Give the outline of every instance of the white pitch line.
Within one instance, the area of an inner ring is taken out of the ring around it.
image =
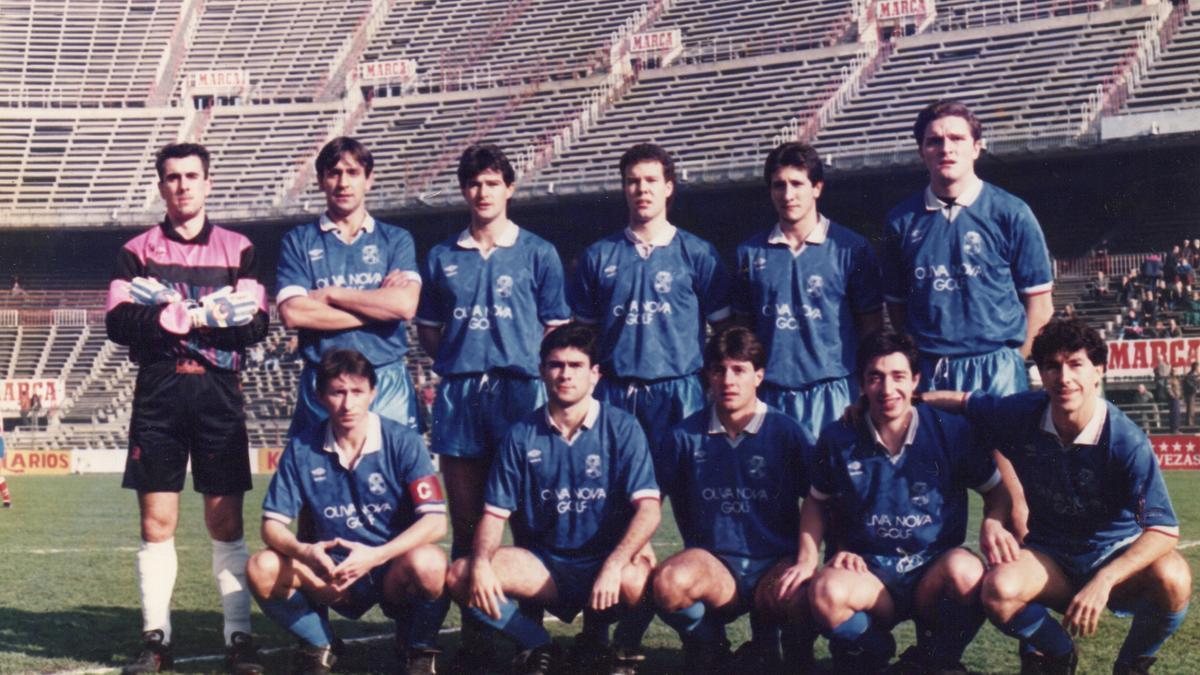
[[[1191,540],[1189,541],[1182,541],[1177,544],[1176,549],[1179,550],[1183,550],[1192,548],[1200,546],[1200,540]]]

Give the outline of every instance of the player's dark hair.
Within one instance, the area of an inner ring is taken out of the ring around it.
[[[322,178],[326,172],[336,166],[343,156],[348,154],[359,164],[363,167],[366,176],[372,176],[374,160],[371,152],[359,141],[350,137],[341,136],[331,140],[322,148],[315,161],[315,166],[318,181]]]
[[[157,152],[155,158],[155,166],[159,181],[163,181],[166,162],[171,159],[180,159],[190,156],[195,156],[200,159],[206,179],[209,175],[210,161],[210,153],[204,146],[197,143],[174,143],[166,145]]]
[[[1098,331],[1088,325],[1086,321],[1080,318],[1073,319],[1053,319],[1046,324],[1034,339],[1031,352],[1031,357],[1039,368],[1051,363],[1055,356],[1063,352],[1072,353],[1081,350],[1085,350],[1090,361],[1095,365],[1107,366],[1108,349],[1106,343]]]
[[[316,368],[316,388],[318,393],[323,394],[327,386],[338,377],[345,375],[357,376],[366,378],[373,389],[376,385],[377,379],[374,367],[362,354],[354,350],[346,349],[337,349],[325,352]]]
[[[703,356],[704,367],[706,370],[726,360],[749,361],[757,371],[765,368],[767,356],[762,344],[751,330],[741,326],[735,326],[726,329],[715,335],[709,340],[704,349]]]
[[[895,353],[901,353],[906,357],[911,371],[915,374],[919,373],[918,365],[919,353],[913,338],[905,333],[899,333],[889,330],[885,331],[876,331],[863,338],[856,353],[856,377],[861,381],[866,369],[867,365],[875,359]]]
[[[791,167],[805,171],[810,182],[815,184],[823,181],[823,165],[819,153],[810,145],[800,142],[786,142],[773,149],[767,156],[764,168],[764,180],[769,188],[775,174],[781,167]]]
[[[972,111],[963,103],[953,100],[938,100],[925,107],[918,115],[913,127],[913,134],[918,146],[922,145],[927,127],[935,120],[944,117],[960,117],[967,121],[973,138],[976,142],[982,138],[982,124]]]
[[[643,162],[658,162],[662,166],[664,179],[668,182],[675,183],[675,171],[674,160],[668,151],[654,143],[642,143],[631,146],[621,157],[619,163],[620,180],[625,181],[626,171],[630,167]]]
[[[556,350],[568,348],[576,349],[587,355],[591,365],[599,364],[599,357],[596,332],[591,328],[585,325],[573,322],[553,330],[543,338],[540,349],[540,361],[544,364],[550,353]]]
[[[515,172],[511,164],[501,149],[493,144],[477,144],[469,147],[463,152],[460,158],[457,170],[457,177],[460,189],[464,189],[469,182],[485,171],[494,170],[500,173],[506,185],[511,186],[515,181]]]

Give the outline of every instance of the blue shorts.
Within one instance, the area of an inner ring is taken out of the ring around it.
[[[706,404],[706,398],[699,376],[694,374],[681,377],[654,381],[628,380],[602,377],[596,388],[595,397],[635,416],[646,435],[649,449],[654,460],[657,475],[666,475],[659,470],[660,456],[660,447],[672,428],[687,417],[702,409]]]
[[[822,381],[802,389],[786,389],[764,383],[758,390],[759,398],[768,405],[782,412],[798,422],[812,433],[814,439],[819,437],[822,429],[828,424],[840,418],[857,393],[852,391],[852,383],[850,377]]]
[[[565,622],[570,624],[578,613],[588,606],[595,581],[606,560],[606,556],[573,558],[567,559],[552,553],[535,549],[528,549],[546,568],[556,587],[558,599],[555,604],[543,608]],[[522,601],[523,606],[529,601]]]
[[[968,392],[977,390],[1000,396],[1023,392],[1029,389],[1028,374],[1024,360],[1016,349],[1003,348],[986,354],[954,357],[942,357],[922,352],[919,361],[921,376],[920,390],[924,391],[935,390],[944,390]]]
[[[431,452],[443,455],[468,458],[491,457],[513,424],[525,417],[545,403],[546,397],[541,380],[494,371],[487,373],[445,377],[439,385],[433,408],[431,443]]]
[[[1119,540],[1099,548],[1081,553],[1072,553],[1049,544],[1031,541],[1027,538],[1023,546],[1048,556],[1058,565],[1074,589],[1078,589],[1087,584],[1108,560],[1120,555],[1132,544],[1134,540]]]
[[[721,554],[714,554],[727,569],[735,581],[736,597],[733,605],[721,611],[731,621],[737,617],[753,609],[757,587],[764,575],[783,559],[779,558],[753,558]]]
[[[871,573],[877,577],[887,590],[892,600],[895,611],[893,622],[897,623],[911,617],[915,606],[915,597],[917,586],[936,560],[949,551],[944,551],[928,558],[919,554],[912,556],[889,556],[867,555],[863,556]]]
[[[368,574],[360,578],[346,591],[344,599],[335,604],[329,606],[347,619],[356,620],[378,603],[385,615],[394,619],[399,608],[393,606],[385,600],[384,589],[384,581],[392,563],[390,561],[372,569]],[[334,553],[330,555],[336,563],[342,562],[345,556]]]
[[[371,406],[371,411],[419,431],[419,419],[416,394],[407,369],[405,361],[401,359],[390,364],[376,367],[376,396]],[[306,363],[300,376],[296,407],[288,433],[289,439],[307,428],[313,427],[328,418],[328,413],[319,401],[316,390],[316,367]]]

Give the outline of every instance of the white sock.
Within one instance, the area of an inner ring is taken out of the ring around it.
[[[221,599],[224,617],[224,635],[227,646],[231,641],[231,637],[234,632],[251,633],[250,620],[250,608],[251,602],[246,579],[246,568],[249,558],[248,550],[243,538],[230,542],[213,540],[212,567]]]
[[[137,555],[137,572],[143,612],[143,632],[158,629],[164,631],[164,644],[169,644],[171,639],[170,605],[177,574],[178,562],[173,538],[160,542],[151,542],[143,541]]]

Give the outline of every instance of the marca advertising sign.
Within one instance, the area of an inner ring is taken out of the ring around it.
[[[658,52],[667,52],[681,46],[682,36],[680,28],[646,33],[640,33],[633,35],[630,45],[630,52],[635,53]]]
[[[376,83],[397,81],[402,82],[409,82],[417,77],[417,64],[415,60],[407,59],[387,60],[389,61],[363,62],[357,65],[357,78],[364,83]]]
[[[1162,470],[1200,470],[1200,436],[1170,435],[1157,435],[1149,437],[1158,460]]]
[[[1197,360],[1200,349],[1200,338],[1173,338],[1169,339],[1120,340],[1107,342],[1109,353],[1107,368],[1107,375],[1117,377],[1152,377],[1155,361],[1166,361],[1174,368],[1187,368],[1190,363]]]
[[[40,399],[42,415],[50,408],[57,407],[62,403],[63,387],[61,380],[50,378],[4,379],[0,394],[0,411],[7,413],[20,413],[23,401],[27,406],[30,399],[36,394]]]
[[[873,5],[872,10],[876,18],[882,20],[893,20],[907,17],[926,16],[932,11],[932,0],[881,0]]]
[[[190,94],[212,94],[235,93],[245,89],[250,85],[247,71],[239,69],[229,69],[225,70],[210,70],[194,72],[187,75],[188,90]]]

